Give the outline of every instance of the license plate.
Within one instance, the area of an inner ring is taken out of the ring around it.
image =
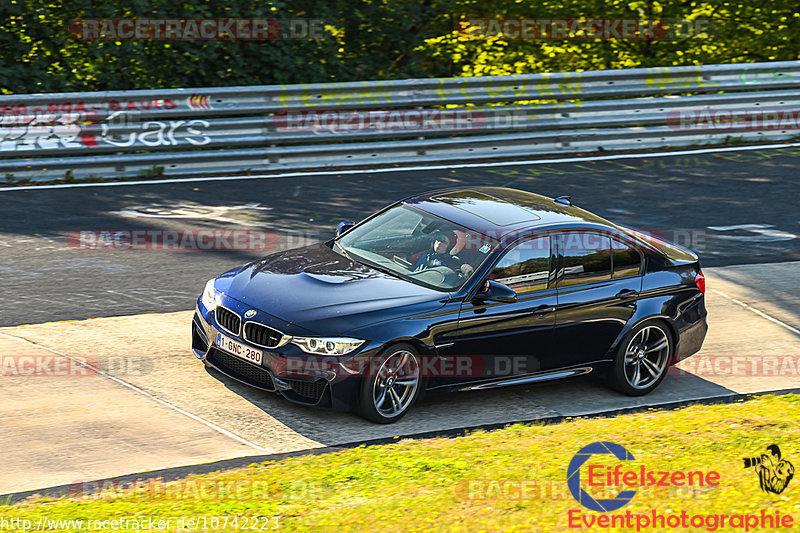
[[[263,357],[263,352],[252,348],[235,340],[218,333],[216,341],[216,345],[225,351],[231,354],[256,364],[261,364]]]

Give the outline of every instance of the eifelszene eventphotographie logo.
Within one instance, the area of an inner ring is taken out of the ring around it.
[[[793,477],[794,473],[794,467],[790,462],[782,458],[779,446],[774,443],[766,447],[767,452],[759,456],[744,458],[743,460],[745,469],[752,468],[758,476],[760,487],[763,492],[775,494],[781,494],[785,489]]]
[[[568,510],[567,525],[569,529],[603,530],[611,528],[634,528],[638,531],[662,531],[676,528],[712,531],[728,528],[747,532],[758,528],[772,530],[795,528],[794,517],[776,510],[760,509],[756,512],[738,512],[731,510],[707,513],[675,508],[675,502],[684,499],[683,493],[699,494],[720,489],[720,472],[713,470],[651,470],[639,461],[624,447],[613,442],[599,441],[583,447],[571,458],[567,470],[567,486],[573,498],[584,508],[594,512],[577,509]],[[771,445],[763,455],[743,459],[745,468],[753,468],[759,477],[762,490],[777,494],[783,491],[793,476],[794,467],[783,458],[777,445]],[[644,509],[614,512],[630,503],[641,492]]]

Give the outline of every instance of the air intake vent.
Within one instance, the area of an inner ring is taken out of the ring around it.
[[[221,306],[217,306],[216,311],[216,320],[219,326],[226,331],[236,336],[240,336],[241,319],[237,314]]]
[[[278,346],[283,336],[280,332],[264,325],[254,322],[247,322],[244,326],[244,338],[250,342],[256,345],[268,348],[274,348]]]
[[[275,387],[269,372],[265,369],[250,363],[237,357],[212,348],[207,356],[207,360],[212,366],[236,379],[257,387],[274,392]]]

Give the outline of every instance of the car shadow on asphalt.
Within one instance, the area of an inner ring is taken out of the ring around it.
[[[384,425],[372,423],[354,414],[293,404],[278,394],[261,391],[240,383],[212,369],[206,371],[232,391],[265,413],[265,424],[271,418],[295,432],[324,446],[334,446],[359,442],[423,434],[451,434],[456,430],[486,426],[491,427],[515,423],[617,413],[632,410],[643,410],[713,399],[721,401],[737,396],[737,392],[689,373],[671,373],[658,388],[647,396],[629,397],[610,389],[597,376],[585,376],[535,385],[509,387],[501,389],[429,395],[415,405],[404,418],[393,424]]]

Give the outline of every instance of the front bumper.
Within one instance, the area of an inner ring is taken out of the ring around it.
[[[232,335],[217,325],[214,311],[207,311],[198,300],[192,322],[192,351],[204,364],[233,379],[260,390],[278,393],[291,402],[308,406],[331,408],[338,411],[352,411],[360,383],[360,376],[349,370],[348,361],[352,358],[348,357],[332,361],[328,358],[321,364],[318,358],[305,353],[291,343],[276,349],[267,349],[252,344],[240,337]],[[230,354],[216,346],[215,341],[219,333],[265,352],[260,365]],[[244,311],[236,308],[238,302],[226,300],[224,305],[240,314]],[[377,350],[358,350],[358,357],[368,357]]]

